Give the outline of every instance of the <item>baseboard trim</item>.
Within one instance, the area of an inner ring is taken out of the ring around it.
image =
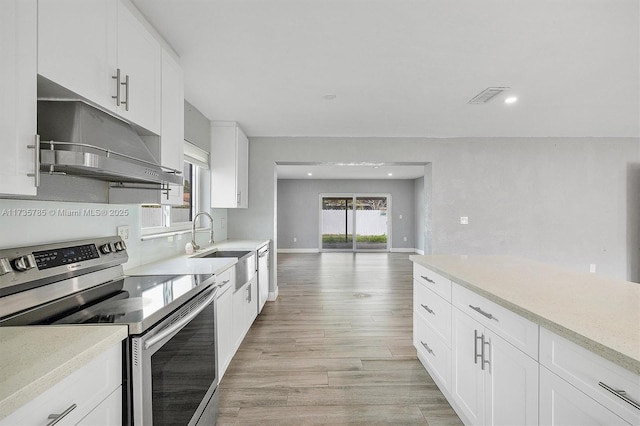
[[[415,249],[415,253],[416,253],[420,255],[424,255],[424,251],[425,250]]]
[[[277,252],[280,253],[319,253],[319,251],[317,248],[297,249],[290,249],[278,248]]]
[[[279,294],[279,290],[277,287],[274,292],[269,292],[268,296],[267,301],[276,301]]]
[[[392,248],[391,247],[390,252],[397,253],[416,253],[416,249],[412,248]]]

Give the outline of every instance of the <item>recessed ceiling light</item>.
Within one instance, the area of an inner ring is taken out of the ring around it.
[[[309,176],[312,176],[312,173],[310,172],[306,174]]]
[[[337,97],[336,96],[335,94],[325,94],[323,97],[323,99],[328,100],[333,100]]]
[[[512,104],[517,102],[518,98],[514,96],[509,97],[505,98],[504,102],[507,104]]]
[[[388,176],[392,176],[394,174],[392,173],[388,173]]]

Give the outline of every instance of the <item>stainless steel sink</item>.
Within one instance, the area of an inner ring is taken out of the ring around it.
[[[238,262],[235,266],[235,288],[238,289],[254,277],[257,272],[256,251],[230,251],[220,250],[192,256],[194,258],[237,258]]]

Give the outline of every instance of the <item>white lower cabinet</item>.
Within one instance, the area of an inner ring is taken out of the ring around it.
[[[234,343],[232,326],[233,322],[232,297],[234,288],[234,283],[230,282],[221,286],[216,302],[216,329],[218,377],[221,381],[229,365],[234,354]]]
[[[640,425],[640,375],[627,370],[544,328],[540,328],[540,339],[541,386],[540,390],[541,410],[541,424],[565,425],[574,424],[629,424]]]
[[[250,327],[257,316],[257,276],[254,276],[252,279],[234,293],[232,298],[233,316],[233,335],[235,351],[240,345]]]
[[[469,424],[485,425],[538,425],[538,363],[517,348],[458,309],[453,308],[453,358],[451,395]]]
[[[578,425],[582,426],[601,425],[629,425],[625,421],[552,372],[541,366],[540,371],[540,424],[558,426]]]
[[[37,397],[0,421],[0,425],[5,426],[32,425],[41,425],[50,424],[57,416],[61,416],[55,424],[59,426],[70,425],[117,426],[122,424],[121,388],[122,382],[122,345],[118,343],[105,351]]]

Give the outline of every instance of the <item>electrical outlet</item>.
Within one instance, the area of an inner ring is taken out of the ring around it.
[[[406,242],[407,241],[407,237],[405,237],[407,236],[403,237],[403,241]]]
[[[399,219],[403,219],[403,215],[401,213],[399,216]]]
[[[469,218],[467,217],[460,217],[460,224],[465,225],[467,225],[469,222]]]
[[[293,241],[294,243],[297,242],[297,237],[293,237]]]
[[[596,273],[596,264],[590,264],[590,268],[589,269],[590,273]]]
[[[122,240],[128,240],[129,238],[129,227],[127,226],[118,226],[117,229],[117,235],[121,237]]]

